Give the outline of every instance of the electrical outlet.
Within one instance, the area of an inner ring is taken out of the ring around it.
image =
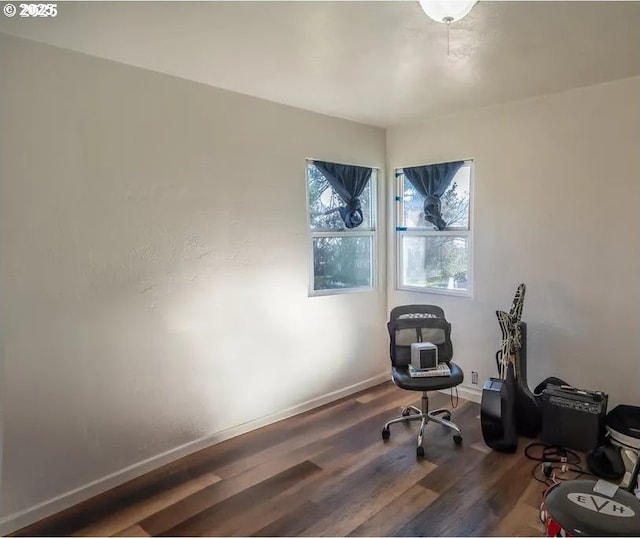
[[[472,384],[477,385],[478,383],[478,372],[472,371]]]

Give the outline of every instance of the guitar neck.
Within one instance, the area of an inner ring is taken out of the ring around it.
[[[509,313],[502,311],[496,311],[498,321],[502,335],[502,342],[500,352],[500,357],[498,361],[500,379],[506,379],[507,369],[510,363],[513,365],[515,377],[519,376],[520,372],[520,358],[519,354],[523,341],[523,337],[521,333],[521,320],[525,294],[526,290],[526,285],[522,282],[517,289]]]

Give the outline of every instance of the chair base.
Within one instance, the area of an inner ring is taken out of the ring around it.
[[[429,411],[429,401],[427,392],[423,392],[422,395],[421,405],[422,409],[412,406],[405,407],[402,411],[401,416],[387,422],[384,426],[382,432],[382,436],[384,440],[388,439],[390,435],[389,427],[393,424],[403,422],[421,421],[417,441],[417,455],[420,457],[424,456],[423,440],[425,427],[428,422],[432,421],[442,425],[450,429],[454,432],[454,441],[458,446],[462,441],[462,433],[459,427],[451,421],[451,413],[449,409],[443,408]],[[443,414],[443,417],[438,416]]]

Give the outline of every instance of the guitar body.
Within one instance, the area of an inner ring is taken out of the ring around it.
[[[525,283],[518,285],[510,311],[495,311],[502,335],[502,344],[495,357],[500,378],[490,378],[484,385],[481,404],[481,424],[484,441],[487,445],[495,450],[503,452],[512,452],[516,450],[518,434],[535,437],[541,428],[541,414],[538,402],[529,389],[526,380],[526,324],[521,322],[526,286]]]
[[[482,394],[481,407],[481,427],[484,440],[489,447],[500,452],[514,452],[517,448],[517,439],[515,405],[516,384],[512,365],[508,365],[505,379],[491,378],[485,383]]]

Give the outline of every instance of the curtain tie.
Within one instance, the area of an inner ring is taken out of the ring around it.
[[[355,228],[359,226],[363,223],[363,214],[360,201],[358,198],[353,198],[344,206],[339,207],[339,212],[347,228]]]
[[[442,230],[446,229],[446,223],[441,215],[441,201],[439,197],[434,195],[428,194],[425,198],[424,207],[425,221],[426,221],[436,226],[438,230]]]

